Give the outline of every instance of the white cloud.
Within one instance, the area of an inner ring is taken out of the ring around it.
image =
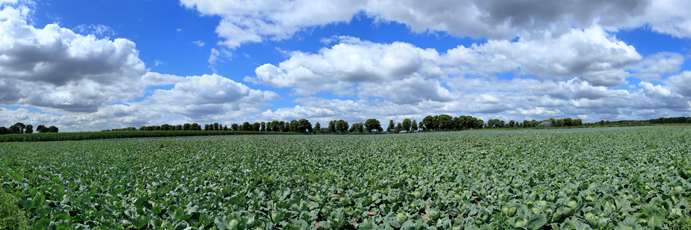
[[[96,25],[92,24],[90,25],[80,25],[76,27],[73,31],[76,31],[82,34],[89,35],[93,35],[101,37],[106,36],[113,36],[117,35],[117,31],[116,33],[111,27],[104,25]]]
[[[661,52],[656,54],[652,55],[646,57],[635,66],[631,69],[635,71],[634,76],[640,79],[651,81],[660,81],[665,74],[674,74],[680,71],[682,64],[686,61],[683,55],[676,53],[665,52]]]
[[[204,42],[200,41],[194,41],[191,43],[200,47],[202,47],[206,44]]]
[[[680,74],[676,75],[675,75],[664,80],[662,81],[676,92],[685,96],[690,97],[691,97],[691,71],[685,71]]]
[[[287,39],[302,29],[338,23],[347,23],[356,15],[362,12],[380,22],[395,22],[405,24],[414,32],[445,32],[461,37],[469,36],[474,38],[509,39],[519,36],[527,37],[547,33],[557,37],[568,32],[572,27],[585,28],[596,26],[613,31],[623,28],[649,27],[654,31],[680,37],[691,37],[691,19],[688,15],[691,3],[685,0],[590,1],[570,0],[555,2],[547,2],[539,0],[516,1],[498,0],[450,0],[422,1],[412,0],[390,1],[361,0],[351,1],[298,0],[294,1],[262,0],[247,2],[239,0],[225,1],[201,0],[181,0],[181,4],[187,8],[196,10],[204,15],[219,15],[222,19],[216,31],[220,37],[224,39],[223,44],[232,49],[245,43]]]

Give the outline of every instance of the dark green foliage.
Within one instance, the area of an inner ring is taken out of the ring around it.
[[[191,130],[189,131],[149,131],[145,132],[137,131],[120,131],[98,132],[86,132],[64,133],[43,133],[28,135],[17,134],[1,135],[0,138],[0,142],[29,142],[52,141],[86,140],[103,139],[134,138],[163,137],[190,136],[204,136],[227,135],[240,135],[263,134],[268,134],[255,131],[211,131]]]
[[[4,189],[0,188],[0,229],[17,230],[26,230],[30,229],[29,220],[26,215],[24,211],[18,206],[17,202],[17,198],[12,194],[5,191]]]

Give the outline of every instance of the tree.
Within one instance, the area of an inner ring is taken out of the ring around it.
[[[387,128],[387,132],[391,133],[391,132],[395,131],[395,125],[393,120],[390,120],[389,124]]]
[[[54,133],[58,133],[59,131],[59,129],[55,126],[50,126],[48,129],[49,132]]]
[[[231,125],[231,130],[234,131],[238,131],[239,127],[238,128],[238,124],[234,123]]]
[[[298,122],[298,131],[302,133],[308,132],[312,132],[312,126],[310,122],[306,119],[300,119]]]
[[[571,118],[567,118],[569,117],[565,118],[564,117],[563,122],[564,126],[573,126],[574,124],[573,119]]]
[[[191,123],[191,129],[189,130],[201,130],[201,126],[197,123],[193,123],[192,125]]]
[[[562,119],[557,119],[555,125],[555,126],[559,127],[564,126],[564,123]]]
[[[336,122],[336,128],[339,133],[344,133],[348,130],[349,126],[348,122],[345,121],[341,119]]]
[[[241,127],[241,130],[244,131],[252,131],[253,128],[252,127],[250,123],[248,122],[244,122]]]
[[[321,128],[319,121],[318,123],[317,121],[314,127],[314,129],[315,133],[316,133],[320,132]]]
[[[297,120],[292,120],[291,122],[290,120],[288,127],[289,127],[289,131],[298,132],[299,132],[299,124]]]
[[[260,131],[260,126],[262,125],[258,122],[254,122],[256,123],[252,124],[252,131]]]
[[[48,131],[47,129],[48,128],[43,125],[38,125],[36,129],[36,131],[38,131],[40,133],[44,133]]]
[[[23,123],[19,122],[16,123],[12,126],[15,127],[19,130],[18,131],[17,133],[24,133],[25,125]]]
[[[516,126],[516,122],[514,120],[510,120],[508,125],[510,126],[508,127],[515,127]]]
[[[285,126],[286,128],[286,125],[284,121],[279,121],[279,130],[280,132],[284,132],[286,131]]]
[[[403,120],[402,126],[403,130],[407,131],[405,132],[410,132],[411,126],[411,120],[407,118]]]
[[[329,121],[329,133],[336,133],[336,121]]]
[[[182,127],[182,130],[190,130],[191,129],[191,125],[189,123],[185,123]]]
[[[581,126],[583,124],[582,119],[574,119],[573,124],[575,126]]]
[[[260,131],[266,131],[266,123],[265,122],[261,122],[261,126]]]
[[[32,132],[33,134],[33,126],[31,125],[26,125],[25,129],[25,133],[31,134]]]
[[[398,122],[396,127],[395,128],[395,133],[399,133],[403,130],[402,125],[400,122]]]
[[[417,120],[413,120],[411,127],[412,131],[415,132],[418,130],[418,125],[416,121]]]
[[[10,132],[10,130],[3,126],[0,126],[0,135],[5,134],[9,134]]]
[[[438,128],[441,130],[449,130],[453,129],[454,124],[453,123],[453,119],[450,115],[444,114],[442,114],[438,116]]]
[[[428,114],[420,123],[420,127],[424,130],[432,130],[436,128],[434,125],[437,122],[433,121],[436,119],[433,116],[429,115]]]
[[[367,119],[364,125],[368,133],[371,133],[373,129],[374,130],[381,132],[383,130],[381,126],[379,121],[377,119],[371,118],[372,119]]]

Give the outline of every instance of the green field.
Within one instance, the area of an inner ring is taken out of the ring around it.
[[[313,229],[317,228],[356,229],[689,229],[691,222],[689,203],[691,191],[691,127],[669,127],[481,131],[395,135],[372,135],[226,136],[104,141],[74,141],[18,143],[0,143],[0,180],[3,190],[17,196],[16,206],[28,215],[30,224],[39,229],[128,229],[205,229]]]

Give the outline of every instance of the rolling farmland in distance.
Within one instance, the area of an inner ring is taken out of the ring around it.
[[[104,141],[17,142],[0,143],[0,177],[3,193],[14,194],[16,207],[25,214],[31,227],[39,229],[378,229],[689,229],[691,222],[689,203],[691,195],[691,127],[686,126],[486,131],[390,135],[250,135]]]

